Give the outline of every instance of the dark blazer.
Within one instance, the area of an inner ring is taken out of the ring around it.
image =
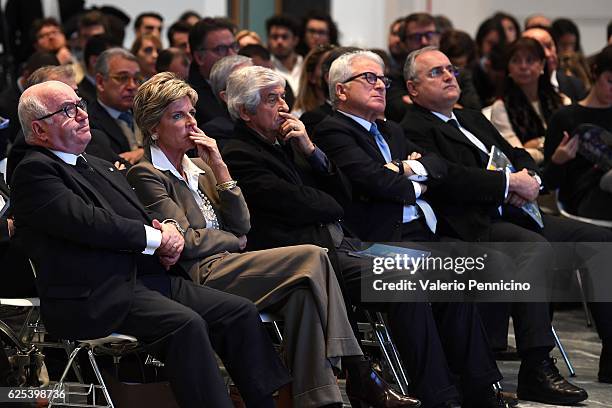
[[[313,136],[316,129],[316,126],[328,116],[332,114],[333,112],[332,106],[329,103],[325,102],[311,111],[304,112],[300,117],[300,121],[304,123],[306,130],[309,136]]]
[[[31,147],[13,174],[12,203],[17,231],[15,236],[37,267],[37,284],[45,326],[57,336],[71,338],[95,338],[108,335],[122,322],[130,307],[139,257],[146,246],[146,236],[143,222],[118,215],[100,192],[72,166],[65,163],[46,149]],[[131,206],[147,223],[151,220],[123,175],[113,169],[111,164],[95,157],[86,155],[89,164],[125,198],[125,204]]]
[[[0,219],[0,250],[4,245],[8,245],[9,239],[8,229],[7,214],[5,213]],[[7,202],[9,195],[9,191],[8,187],[4,181],[4,175],[0,172],[0,196]],[[2,210],[3,206],[0,206],[0,211]]]
[[[343,215],[343,209],[334,196],[345,201],[351,199],[347,181],[332,162],[330,171],[326,173],[313,171],[302,156],[288,145],[284,146],[284,153],[280,152],[247,127],[241,120],[236,125],[232,139],[227,143],[223,153],[224,160],[229,167],[232,175],[239,183],[251,212],[251,230],[248,235],[248,249],[258,249],[309,243],[333,248],[326,225],[341,219]]]
[[[467,139],[463,133],[451,125],[444,122],[429,111],[415,104],[409,108],[401,124],[404,134],[427,151],[437,153],[448,162],[448,175],[439,188],[432,192],[432,203],[438,217],[438,226],[440,234],[454,236],[469,241],[473,241],[486,238],[492,215],[503,202],[506,185],[504,173],[486,170],[486,155],[482,155],[477,147]],[[500,148],[518,170],[525,168],[537,171],[537,166],[526,150],[510,146],[490,122],[478,111],[463,109],[454,111],[459,123],[478,138],[488,150],[494,145]]]
[[[206,79],[201,75],[195,62],[192,62],[190,68],[187,82],[198,93],[198,100],[195,107],[196,109],[196,119],[199,126],[201,126],[210,121],[220,116],[224,116],[229,118],[229,114],[226,109],[218,100],[215,96],[210,85]]]
[[[586,97],[588,92],[583,83],[579,78],[567,75],[561,69],[556,71],[557,78],[559,85],[559,91],[566,95],[571,99],[574,104]]]
[[[95,83],[93,83],[85,76],[78,85],[78,95],[85,99],[88,104],[94,103],[97,99],[97,91]]]
[[[20,129],[20,125],[17,110],[19,100],[21,93],[16,83],[14,83],[0,93],[0,116],[1,116],[10,120],[8,127],[4,129],[0,129],[0,159],[2,159],[6,154],[8,143],[12,143],[15,139],[17,133]]]
[[[340,113],[336,112],[318,125],[314,138],[316,143],[338,166],[351,182],[353,193],[352,202],[345,206],[345,218],[349,228],[357,234],[359,238],[365,241],[399,241],[401,237],[401,229],[404,205],[414,205],[416,198],[412,182],[405,177],[385,168],[385,161],[372,135],[352,119]],[[388,143],[393,159],[406,159],[411,152],[424,152],[419,147],[405,138],[397,123],[390,121],[377,121],[378,128]],[[446,176],[446,164],[435,155],[426,154],[419,160],[429,173],[429,183],[433,184]]]
[[[130,145],[121,128],[117,123],[97,100],[89,104],[88,107],[89,122],[92,129],[99,129],[106,134],[111,149],[118,154],[130,151]]]
[[[215,139],[220,150],[222,150],[225,145],[227,141],[231,140],[234,128],[234,123],[230,117],[226,116],[220,116],[207,122],[200,126],[206,135]]]
[[[127,170],[131,165],[130,163],[119,156],[111,149],[109,140],[107,135],[102,130],[91,129],[91,139],[85,150],[88,154],[96,156],[112,163],[118,161],[124,164]],[[19,130],[14,143],[9,150],[6,170],[7,180],[11,185],[12,176],[16,167],[23,158],[30,147],[25,140],[22,130]]]

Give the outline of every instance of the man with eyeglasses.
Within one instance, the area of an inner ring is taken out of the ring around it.
[[[214,94],[209,81],[210,73],[213,65],[222,58],[229,55],[236,55],[238,47],[234,34],[235,26],[228,20],[221,18],[213,18],[207,17],[200,20],[191,30],[189,34],[189,42],[192,58],[187,82],[198,92],[198,100],[196,104],[196,118],[199,127],[220,116],[229,117],[227,110],[223,107]]]
[[[542,214],[544,228],[540,227],[520,209],[525,203],[537,200],[542,180],[538,174],[539,169],[528,153],[522,149],[511,147],[480,111],[454,108],[461,92],[456,77],[457,72],[447,57],[435,47],[426,47],[409,54],[403,71],[407,87],[414,104],[409,107],[401,124],[406,138],[416,142],[427,151],[439,154],[448,162],[449,175],[439,188],[444,194],[437,194],[431,201],[438,214],[440,233],[470,242],[529,242],[544,246],[549,242],[609,242],[612,234],[605,229]],[[508,317],[512,314],[518,351],[522,361],[518,376],[518,398],[553,404],[574,404],[587,399],[587,391],[568,382],[562,377],[549,354],[554,346],[548,303],[487,303],[481,312],[490,339],[496,343],[507,342]],[[518,171],[514,173],[486,170],[492,145],[504,153]],[[603,304],[592,304],[597,316],[610,315]],[[516,253],[517,265],[521,265],[528,260],[528,252]],[[542,273],[552,268],[549,259],[542,266]],[[503,329],[502,339],[498,340],[499,329]],[[609,317],[604,318],[599,323],[610,322]]]
[[[300,40],[299,33],[299,25],[292,17],[285,15],[275,15],[266,20],[266,28],[268,40],[268,48],[272,56],[272,61],[273,69],[282,75],[287,81],[294,95],[299,94],[299,79],[302,71],[303,61],[303,57],[297,53],[296,48]]]
[[[30,149],[15,171],[11,199],[18,231],[16,237],[36,267],[41,309],[46,328],[60,338],[76,339],[104,337],[116,332],[136,337],[164,361],[171,387],[179,405],[184,408],[218,407],[229,408],[233,406],[217,364],[215,350],[221,356],[249,407],[274,408],[272,393],[292,380],[270,341],[254,304],[243,298],[198,285],[176,264],[183,250],[184,240],[173,220],[158,221],[141,204],[125,178],[108,162],[83,153],[91,138],[87,112],[81,109],[79,97],[68,85],[54,80],[27,88],[20,99],[19,116]]]
[[[97,99],[89,105],[89,112],[91,127],[102,131],[106,134],[112,150],[124,159],[133,164],[138,162],[144,154],[142,134],[133,120],[132,109],[133,102],[136,92],[143,80],[137,58],[128,51],[122,48],[115,47],[107,49],[98,56],[95,66],[95,74]]]
[[[34,34],[34,48],[38,51],[43,51],[55,54],[61,64],[67,64],[76,62],[71,53],[67,45],[66,38],[58,21],[51,17],[35,21],[33,25],[32,31]]]

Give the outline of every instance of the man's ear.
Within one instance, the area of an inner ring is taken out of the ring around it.
[[[348,98],[348,97],[345,91],[345,85],[340,83],[337,83],[335,89],[335,93],[338,100],[342,102],[346,102]]]
[[[221,90],[219,93],[219,96],[222,101],[226,103],[227,103],[227,99],[226,92],[225,90]]]
[[[204,57],[202,52],[192,51],[192,57],[193,59],[196,63],[199,66],[203,65],[204,61]]]
[[[239,107],[239,115],[242,120],[246,122],[250,122],[251,120],[251,116],[248,112],[244,105],[243,105]]]
[[[100,94],[104,92],[105,85],[104,84],[104,78],[102,74],[101,73],[97,73],[95,77],[96,81],[96,90],[98,94]]]
[[[48,139],[46,128],[41,122],[42,121],[35,121],[31,122],[32,132],[34,136],[37,141],[45,143]]]
[[[406,80],[406,85],[408,92],[409,96],[413,99],[414,99],[414,97],[418,96],[418,90],[417,90],[415,82],[412,80],[408,80],[407,82]]]

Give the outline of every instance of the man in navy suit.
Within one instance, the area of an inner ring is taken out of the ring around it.
[[[220,355],[248,406],[273,408],[272,392],[291,381],[261,324],[256,307],[248,300],[195,284],[175,264],[182,252],[184,240],[173,219],[160,222],[147,213],[123,176],[108,162],[83,153],[91,138],[87,113],[82,102],[71,87],[58,81],[49,81],[28,88],[20,98],[19,113],[26,141],[32,146],[14,172],[12,196],[17,239],[37,268],[37,286],[41,302],[41,312],[47,329],[57,337],[75,339],[103,337],[113,332],[132,335],[151,347],[164,360],[172,388],[181,407],[233,407],[213,353]]]

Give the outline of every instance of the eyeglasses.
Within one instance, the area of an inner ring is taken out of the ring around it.
[[[408,34],[405,39],[409,42],[414,43],[421,43],[424,37],[428,42],[430,42],[439,37],[440,33],[436,31],[427,31],[427,32]]]
[[[218,55],[223,56],[227,56],[230,52],[231,51],[237,52],[239,49],[239,45],[236,41],[232,43],[227,45],[219,45],[215,47],[211,48],[203,48],[199,50],[202,51],[210,51]]]
[[[347,83],[361,77],[365,78],[368,83],[372,85],[376,85],[379,79],[384,83],[385,88],[389,88],[391,84],[391,79],[383,75],[377,75],[372,72],[365,72],[354,75],[341,83]]]
[[[139,86],[144,82],[144,77],[139,73],[138,73],[134,75],[125,74],[109,75],[107,76],[116,82],[120,85],[127,85],[131,79],[135,84]]]
[[[37,36],[37,39],[41,39],[46,38],[53,36],[59,35],[62,33],[61,31],[56,29],[57,30],[48,31],[43,33],[39,33]]]
[[[427,75],[431,78],[436,78],[440,77],[445,73],[443,72],[447,72],[456,78],[459,74],[459,69],[453,65],[449,65],[447,66],[438,66],[434,67],[429,71]]]
[[[86,112],[87,110],[86,104],[85,100],[81,99],[75,103],[69,103],[64,106],[60,109],[54,112],[41,117],[35,120],[41,120],[46,119],[52,116],[62,112],[69,118],[75,118],[78,112],[78,108]]]
[[[274,107],[279,103],[282,101],[285,102],[286,95],[285,93],[281,94],[273,93],[271,93],[267,95],[265,99],[265,103],[270,107]]]
[[[306,34],[307,33],[314,36],[326,37],[329,35],[329,31],[327,30],[319,30],[311,28],[307,28],[306,30]]]

